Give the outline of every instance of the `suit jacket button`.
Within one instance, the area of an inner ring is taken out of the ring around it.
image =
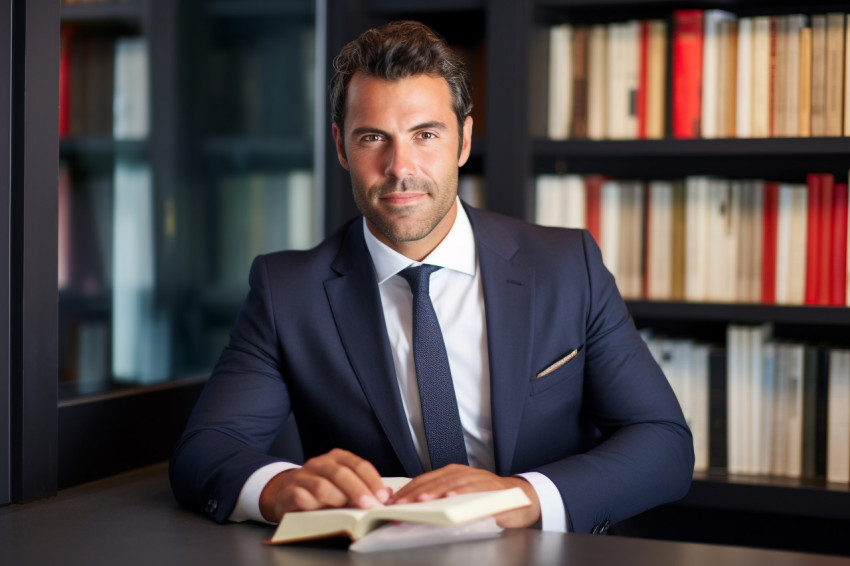
[[[217,509],[218,505],[218,504],[217,500],[211,499],[207,502],[207,504],[205,508],[206,513],[211,515],[214,514]]]

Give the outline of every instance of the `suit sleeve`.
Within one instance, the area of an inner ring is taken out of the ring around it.
[[[259,256],[253,263],[250,276],[250,290],[231,333],[229,345],[224,350],[194,409],[171,458],[170,477],[173,492],[180,503],[189,508],[203,512],[220,522],[225,521],[235,506],[240,490],[250,475],[259,468],[280,459],[269,456],[267,452],[290,412],[290,399],[281,371],[276,333],[271,312],[270,290],[263,257]]]
[[[673,391],[636,329],[610,273],[603,265],[600,251],[588,233],[584,231],[582,239],[586,261],[589,301],[586,316],[584,407],[590,420],[601,433],[601,441],[588,451],[535,468],[556,483],[564,501],[572,531],[587,532],[599,529],[663,503],[681,498],[686,494],[692,478],[694,457],[692,437]]]

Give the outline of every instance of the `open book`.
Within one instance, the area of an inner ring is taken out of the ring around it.
[[[455,525],[494,515],[506,511],[527,506],[532,504],[521,488],[516,487],[503,490],[471,493],[421,502],[375,507],[366,510],[349,508],[326,509],[314,511],[291,512],[284,515],[269,544],[281,544],[343,535],[356,541],[388,521],[398,521],[437,525]]]

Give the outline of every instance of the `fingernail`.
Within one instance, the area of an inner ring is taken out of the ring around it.
[[[384,488],[385,489],[380,489],[377,494],[378,499],[381,503],[385,503],[390,499],[391,495],[391,490]]]
[[[378,502],[373,496],[369,495],[364,495],[359,499],[358,504],[360,508],[367,509],[372,507]]]

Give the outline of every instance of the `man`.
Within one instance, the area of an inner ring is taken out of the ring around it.
[[[289,511],[426,500],[466,492],[522,486],[533,505],[497,516],[501,526],[603,532],[612,523],[685,494],[693,471],[692,439],[672,390],[641,340],[591,237],[584,231],[543,228],[465,206],[457,198],[457,171],[468,159],[472,131],[471,106],[466,73],[456,55],[427,27],[413,22],[398,22],[366,32],[338,55],[331,87],[334,138],[340,164],[350,172],[355,200],[362,214],[311,251],[269,254],[256,259],[250,274],[251,289],[224,351],[172,457],[171,482],[178,500],[221,521],[252,519],[276,521]],[[454,391],[434,426],[426,414],[423,376],[436,363],[419,365],[412,328],[419,320],[405,268],[421,264],[442,267],[430,276],[430,297],[443,338]],[[265,454],[290,411],[294,411],[307,461],[301,468]],[[459,419],[461,453],[452,465],[432,466],[440,457],[430,430]],[[415,479],[395,495],[384,487],[380,476],[409,476]]]

